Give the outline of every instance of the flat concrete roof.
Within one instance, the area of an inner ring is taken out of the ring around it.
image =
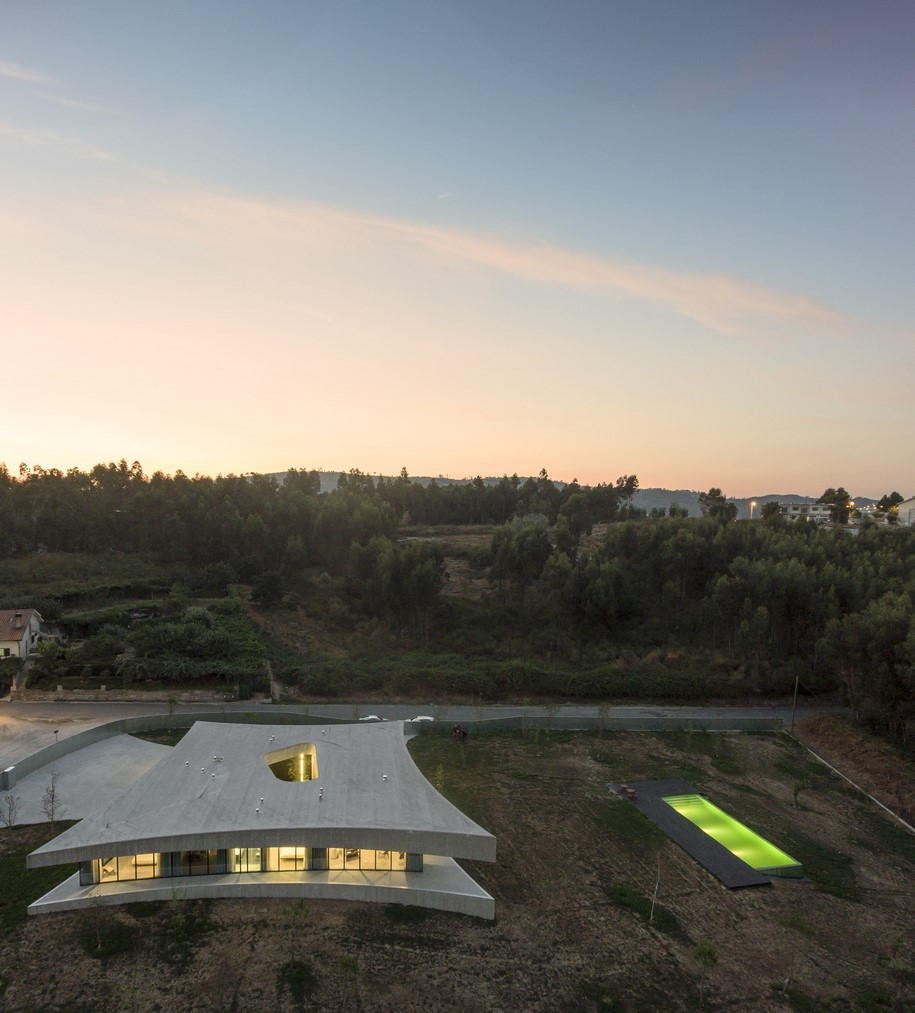
[[[249,725],[197,722],[170,753],[101,811],[84,820],[28,856],[28,868],[127,854],[231,847],[296,845],[377,848],[488,861],[495,861],[496,839],[441,796],[420,772],[407,751],[401,722],[343,725]],[[263,758],[266,754],[301,743],[314,744],[318,777],[310,782],[279,781]]]

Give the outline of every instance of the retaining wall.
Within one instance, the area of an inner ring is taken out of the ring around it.
[[[758,732],[779,731],[783,728],[783,719],[775,717],[726,716],[701,718],[640,716],[622,717],[583,716],[577,717],[543,715],[539,716],[517,716],[484,720],[458,722],[469,732],[482,733],[507,730],[532,730],[536,729],[582,731],[674,731],[683,730],[727,732],[732,731]],[[405,725],[410,731],[422,734],[451,734],[455,721],[431,721]]]

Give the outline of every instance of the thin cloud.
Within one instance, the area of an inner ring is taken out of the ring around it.
[[[393,229],[432,251],[536,283],[588,291],[602,291],[666,304],[681,314],[716,330],[732,334],[744,332],[759,323],[823,324],[837,322],[836,314],[809,297],[793,295],[757,286],[723,275],[704,275],[642,265],[634,265],[569,250],[547,244],[521,245],[455,230],[384,221],[384,227]]]
[[[40,72],[12,62],[0,60],[0,78],[4,78],[28,83],[48,85],[54,83],[52,79],[46,75]]]
[[[98,114],[107,115],[115,115],[117,111],[109,107],[102,105],[71,98],[52,93],[42,91],[36,93],[43,99],[66,108]]]
[[[146,225],[159,232],[170,231],[187,241],[216,242],[242,236],[248,243],[275,244],[279,247],[320,244],[326,247],[354,248],[354,243],[395,243],[433,254],[448,263],[462,263],[534,284],[658,303],[717,332],[733,335],[755,335],[790,328],[808,328],[819,332],[847,325],[837,313],[811,297],[755,285],[724,274],[700,274],[606,258],[544,243],[521,244],[486,235],[363,214],[331,206],[264,201],[204,192],[183,193],[154,201],[162,207]]]
[[[0,140],[5,139],[10,142],[24,146],[56,150],[77,158],[96,161],[110,161],[113,157],[110,153],[78,138],[51,131],[29,127],[9,121],[0,120]]]

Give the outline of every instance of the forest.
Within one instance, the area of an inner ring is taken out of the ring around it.
[[[395,479],[376,479],[355,470],[341,476],[336,491],[320,494],[316,472],[292,469],[281,482],[259,475],[216,477],[153,474],[123,462],[64,472],[21,466],[18,476],[0,468],[0,562],[78,558],[118,561],[112,594],[157,602],[148,615],[131,623],[117,607],[68,615],[88,600],[78,577],[43,594],[27,582],[0,585],[1,607],[35,606],[84,637],[82,665],[105,665],[125,682],[152,679],[242,681],[268,657],[283,682],[310,696],[420,693],[478,699],[666,699],[765,698],[790,693],[831,694],[848,702],[858,719],[911,747],[915,725],[915,529],[874,526],[857,531],[785,522],[772,512],[759,521],[736,521],[719,489],[703,494],[704,518],[642,516],[630,505],[639,480],[632,475],[592,487],[555,483],[548,476],[439,486],[413,483],[405,471]],[[263,615],[297,614],[323,634],[293,644],[274,634],[250,635],[238,597],[243,593]],[[476,594],[455,593],[457,571],[472,579]]]

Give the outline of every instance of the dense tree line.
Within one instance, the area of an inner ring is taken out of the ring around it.
[[[20,466],[18,478],[0,465],[0,554],[7,555],[38,551],[99,552],[109,550],[152,553],[167,560],[230,566],[243,581],[265,571],[294,572],[308,565],[322,565],[335,572],[347,568],[352,544],[365,544],[376,536],[395,538],[399,524],[502,524],[519,515],[538,514],[552,524],[561,513],[587,514],[587,523],[612,520],[624,514],[638,485],[636,476],[622,476],[616,483],[583,488],[576,482],[562,486],[550,480],[545,470],[535,479],[504,478],[494,485],[477,478],[466,484],[424,486],[411,481],[405,471],[396,479],[375,479],[356,470],[341,475],[336,491],[321,496],[318,473],[291,469],[281,483],[262,475],[216,477],[155,474],[147,478],[139,464],[122,462],[97,465],[88,472]]]
[[[842,690],[856,712],[903,739],[915,730],[915,530],[864,528],[859,533],[784,522],[771,510],[757,523],[735,522],[733,507],[716,487],[701,496],[705,517],[631,519],[635,475],[592,488],[554,483],[544,471],[536,478],[445,485],[412,483],[405,471],[395,479],[374,479],[355,470],[341,476],[336,492],[321,495],[317,473],[290,470],[281,483],[262,476],[227,477],[145,476],[139,465],[121,462],[82,472],[22,468],[17,478],[0,468],[0,554],[11,555],[40,551],[145,553],[190,568],[197,590],[219,594],[236,581],[251,584],[255,601],[274,604],[325,570],[352,612],[385,621],[404,645],[492,660],[490,667],[464,666],[473,691],[548,692],[597,697],[619,691],[621,667],[644,672],[647,657],[688,657],[731,670],[745,692],[784,693],[799,679],[802,693]],[[225,632],[193,613],[172,620],[173,629],[130,632],[130,678],[150,677],[161,669],[165,641],[186,643],[184,669],[216,676],[213,658],[225,658]],[[491,544],[470,561],[475,572],[489,579],[489,596],[476,606],[442,599],[447,574],[440,543],[402,536],[417,524],[495,526]],[[841,486],[830,497],[839,516],[849,500]],[[676,660],[657,663],[658,692]],[[586,538],[597,522],[610,522],[602,539]],[[570,673],[557,689],[555,665]]]
[[[560,538],[533,520],[506,526],[493,542],[493,576],[511,578],[517,595],[529,598],[532,586],[542,595],[585,644],[603,638],[653,647],[687,645],[725,655],[741,667],[747,688],[767,692],[789,692],[796,676],[807,694],[842,688],[854,710],[896,736],[915,734],[915,530],[872,527],[854,535],[843,529],[825,530],[772,518],[765,522],[733,523],[724,512],[701,519],[668,519],[612,525],[597,548],[562,550]]]

